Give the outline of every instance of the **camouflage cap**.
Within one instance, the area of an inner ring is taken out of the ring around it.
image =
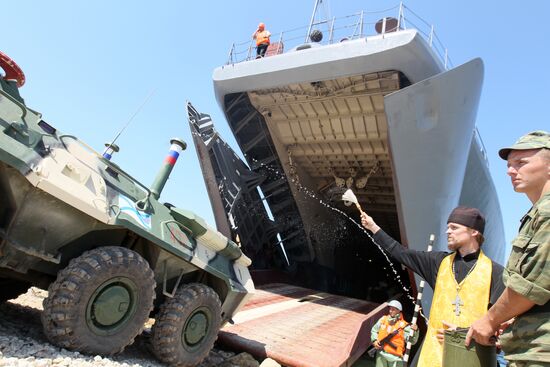
[[[542,130],[538,130],[529,133],[519,138],[512,146],[500,149],[499,151],[499,155],[502,159],[506,160],[511,150],[528,150],[533,149],[546,148],[550,149],[550,133]]]

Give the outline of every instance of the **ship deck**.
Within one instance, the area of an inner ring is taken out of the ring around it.
[[[227,324],[220,332],[218,341],[227,347],[246,351],[259,358],[271,358],[285,366],[296,367],[350,366],[354,362],[365,352],[370,342],[370,331],[375,322],[381,317],[386,309],[386,303],[380,304],[318,292],[313,290],[280,283],[261,286],[252,298],[236,316],[233,325]]]

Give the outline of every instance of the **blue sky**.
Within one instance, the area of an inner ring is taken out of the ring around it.
[[[179,136],[190,144],[182,155],[160,199],[194,211],[214,225],[213,216],[187,123],[185,104],[188,99],[202,112],[211,114],[221,135],[235,146],[223,115],[214,98],[211,76],[214,68],[225,63],[232,43],[247,41],[261,20],[272,33],[307,25],[313,8],[313,0],[281,0],[261,4],[256,1],[120,1],[19,0],[2,3],[3,33],[0,50],[12,57],[26,73],[27,81],[21,92],[30,107],[43,113],[44,119],[63,132],[76,135],[98,151],[102,151],[103,143],[112,139],[149,95],[153,94],[117,142],[122,148],[113,160],[147,185],[152,182],[169,147],[169,138]],[[491,172],[500,198],[508,243],[515,236],[520,218],[531,205],[525,196],[514,193],[505,171],[505,162],[497,157],[498,148],[513,143],[521,134],[538,129],[550,130],[548,114],[550,75],[546,66],[550,58],[548,30],[543,19],[550,11],[550,2],[542,0],[523,2],[481,1],[429,1],[413,0],[404,3],[434,27],[456,65],[480,56],[485,62],[485,79],[478,114],[477,125],[488,153]],[[379,10],[397,5],[398,1],[371,1],[333,0],[330,4],[331,15],[339,17],[362,10]]]

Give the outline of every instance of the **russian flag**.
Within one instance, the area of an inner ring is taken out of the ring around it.
[[[173,166],[176,162],[179,156],[179,152],[178,152],[174,150],[170,150],[168,154],[165,159],[165,163],[169,164]]]

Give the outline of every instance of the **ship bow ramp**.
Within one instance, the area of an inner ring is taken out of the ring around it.
[[[501,245],[503,229],[500,209],[483,154],[478,154],[482,144],[476,134],[475,121],[483,79],[483,62],[475,59],[448,71],[433,50],[415,30],[363,38],[225,66],[214,71],[214,85],[219,103],[250,170],[264,178],[259,184],[262,199],[271,212],[277,240],[267,244],[257,243],[258,248],[272,248],[276,251],[255,253],[252,262],[268,268],[275,264],[287,271],[302,285],[380,302],[409,291],[409,277],[401,273],[401,267],[393,265],[373,246],[369,246],[370,239],[359,225],[359,210],[343,205],[341,194],[352,188],[360,205],[390,235],[412,248],[424,250],[431,233],[436,235],[436,249],[446,249],[445,232],[446,219],[451,209],[459,204],[477,206],[490,218],[496,218],[487,234],[489,247]],[[474,180],[469,179],[474,171],[484,173]],[[285,265],[284,256],[288,257],[290,267]]]

